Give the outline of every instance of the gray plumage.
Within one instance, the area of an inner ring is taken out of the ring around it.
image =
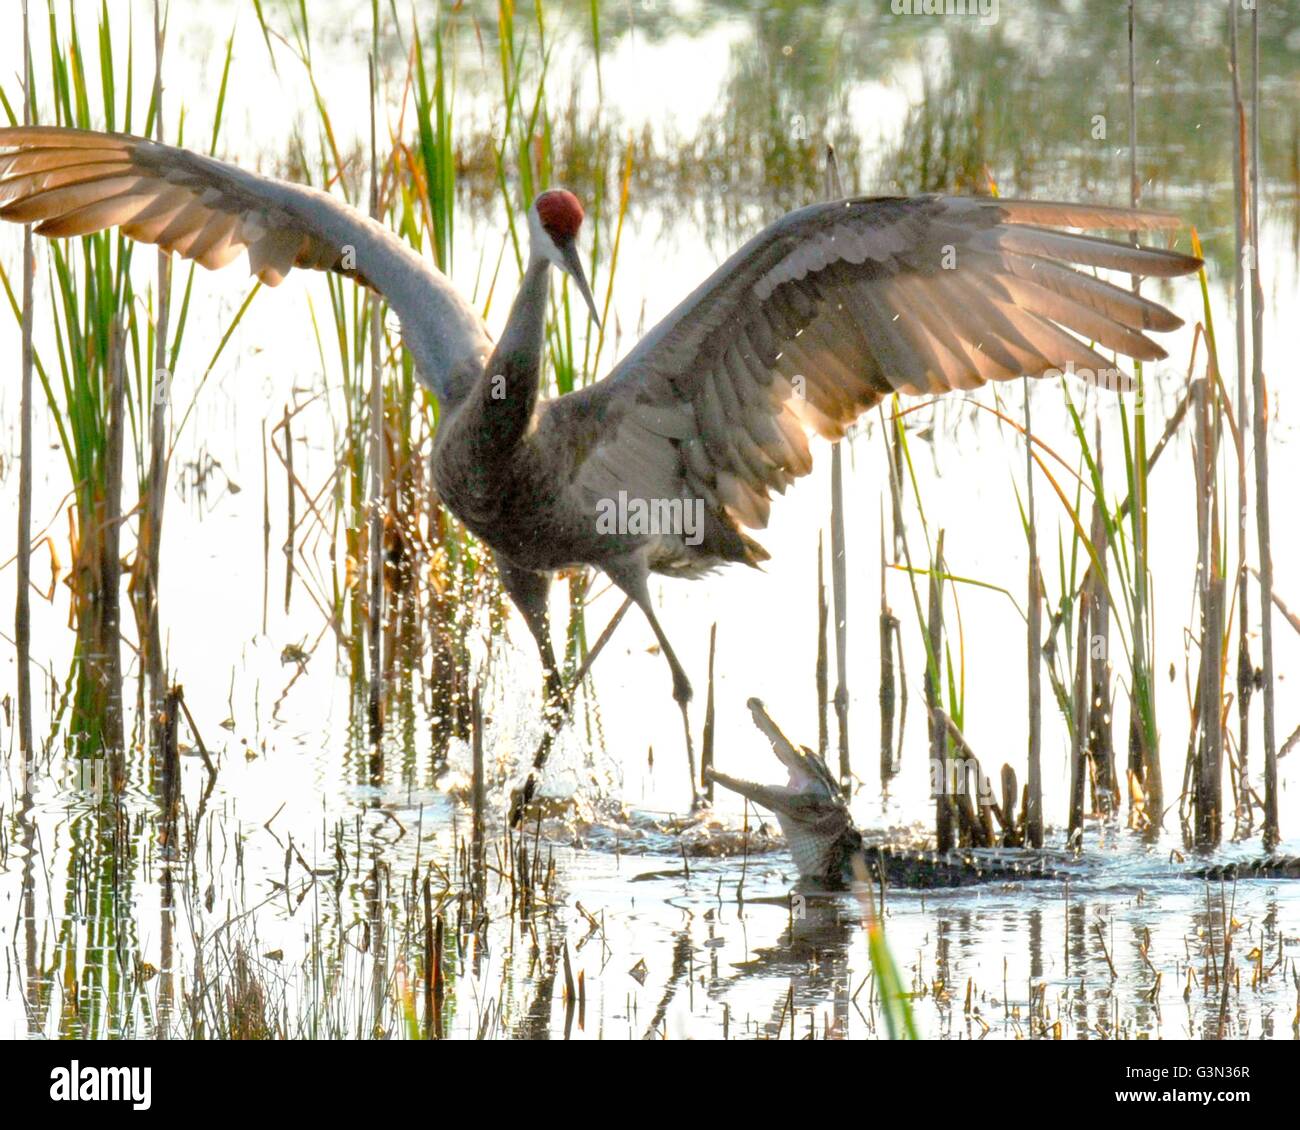
[[[924,396],[1071,366],[1117,388],[1127,381],[1089,342],[1144,361],[1166,356],[1145,332],[1176,329],[1181,320],[1148,299],[1074,268],[1103,268],[1145,277],[1185,275],[1200,266],[1194,257],[1058,230],[1064,228],[1152,231],[1176,225],[1171,215],[1094,206],[938,196],[857,198],[792,211],[748,242],[651,331],[603,380],[555,400],[539,401],[549,264],[572,274],[594,312],[571,232],[557,236],[531,207],[532,257],[500,342],[493,348],[482,320],[444,277],[390,231],[323,192],[256,175],[219,161],[139,138],[50,128],[0,129],[0,215],[57,238],[111,227],[216,268],[247,250],[252,271],[274,286],[295,266],[340,271],[380,292],[395,310],[421,379],[438,394],[444,411],[435,450],[435,479],[444,502],[495,552],[507,588],[538,642],[552,703],[560,696],[546,613],[549,577],[566,565],[598,566],[644,610],[673,672],[674,696],[685,711],[691,686],[651,608],[646,580],[651,572],[691,577],[732,561],[756,566],[768,555],[749,533],[767,524],[772,496],[812,469],[808,433],[837,439],[860,414],[895,391]],[[600,509],[621,496],[647,504],[699,508],[701,527],[635,532],[603,529]]]

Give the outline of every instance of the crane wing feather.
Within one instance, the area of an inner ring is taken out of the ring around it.
[[[456,402],[479,372],[492,344],[483,321],[443,275],[385,227],[327,193],[255,174],[215,159],[134,136],[48,127],[0,128],[0,219],[36,224],[36,232],[52,237],[83,235],[118,226],[129,237],[194,260],[213,270],[247,252],[251,271],[268,285],[277,286],[294,267],[333,271],[353,277],[381,294],[397,313],[421,378],[445,400]]]
[[[697,554],[755,563],[767,555],[740,528],[765,526],[772,492],[811,470],[807,431],[835,440],[866,410],[895,391],[925,396],[1072,366],[1122,389],[1127,380],[1099,348],[1146,361],[1166,355],[1144,332],[1173,330],[1182,322],[1163,307],[1091,273],[1095,267],[1142,276],[1170,277],[1195,271],[1201,261],[1188,255],[1058,229],[1156,231],[1177,226],[1175,216],[1119,208],[984,198],[858,198],[815,205],[787,215],[744,246],[645,337],[603,382],[552,404],[551,423],[582,416],[587,432],[570,477],[575,505],[585,509],[617,489],[639,498],[700,498],[715,509],[712,542]],[[665,571],[690,568],[683,548],[683,560],[654,562]]]

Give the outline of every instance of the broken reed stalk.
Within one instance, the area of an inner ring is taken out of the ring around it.
[[[294,541],[296,521],[295,508],[296,503],[291,423],[291,414],[286,403],[281,427],[284,433],[287,498],[287,522],[286,537],[282,547],[286,562],[284,594],[284,613],[288,613],[290,607],[294,569]]]
[[[824,760],[829,747],[828,714],[829,688],[828,683],[828,638],[827,634],[829,610],[826,598],[824,570],[823,535],[819,531],[817,563],[817,643],[815,676],[818,710],[818,753]]]
[[[564,977],[564,986],[562,992],[562,999],[566,1006],[566,1012],[570,1011],[576,1002],[577,992],[567,940],[562,941],[561,951],[563,962],[562,968]]]
[[[476,919],[484,896],[485,802],[486,786],[484,774],[484,735],[480,685],[476,682],[472,690],[471,707],[472,733],[472,813],[471,836],[471,886],[473,893]]]
[[[167,689],[158,719],[159,735],[159,754],[161,762],[163,823],[159,834],[162,845],[170,845],[175,833],[175,826],[179,811],[181,765],[179,757],[178,739],[180,690],[177,686]]]
[[[1182,784],[1182,793],[1179,798],[1179,815],[1185,841],[1191,846],[1197,843],[1192,825],[1199,801],[1199,777],[1201,764],[1199,756],[1202,746],[1202,701],[1204,689],[1203,671],[1198,671],[1191,714],[1191,723]],[[1198,586],[1198,601],[1201,592]]]
[[[1073,710],[1070,755],[1070,788],[1068,830],[1070,841],[1082,832],[1085,793],[1087,732],[1090,713],[1089,694],[1091,676],[1089,664],[1090,616],[1090,603],[1085,592],[1079,603],[1079,617],[1077,634],[1072,702]]]
[[[890,426],[886,428],[886,453],[890,476],[891,489],[890,493],[893,541],[893,555],[895,560],[905,555],[906,537],[901,498],[901,489],[904,455],[899,423],[897,427]],[[892,406],[896,414],[898,410],[898,397],[893,397]],[[889,423],[884,416],[882,405],[881,414],[882,424]]]
[[[1109,647],[1110,626],[1109,585],[1107,561],[1108,532],[1103,511],[1104,498],[1094,498],[1090,536],[1100,568],[1094,576],[1091,570],[1085,598],[1089,605],[1089,635],[1088,652],[1091,668],[1087,746],[1092,774],[1093,809],[1105,817],[1111,816],[1118,804],[1118,786],[1115,768],[1111,708]],[[1097,482],[1104,482],[1100,419],[1095,422]]]
[[[926,686],[930,736],[931,778],[938,785],[935,789],[936,847],[939,852],[951,851],[955,845],[955,816],[949,788],[948,737],[946,730],[937,720],[936,712],[942,709],[940,662],[942,651],[942,590],[944,570],[943,555],[944,532],[941,528],[938,535],[935,556],[931,569],[929,593],[928,626],[929,661],[927,665]]]
[[[710,631],[707,676],[707,692],[700,761],[701,785],[705,800],[711,804],[714,798],[714,788],[711,772],[714,762],[714,753],[716,726],[715,683],[715,667],[717,623],[713,622]]]
[[[121,705],[120,625],[122,490],[125,427],[126,359],[126,334],[123,315],[119,312],[110,323],[108,365],[109,406],[104,483],[103,532],[96,540],[100,553],[97,606],[95,612],[98,636],[95,645],[109,689],[105,723],[114,798],[120,796],[126,784],[125,736]]]
[[[34,297],[34,255],[32,227],[24,224],[22,294],[20,443],[15,630],[18,670],[19,747],[25,775],[33,755],[33,737],[30,656],[31,617],[30,608],[30,580],[32,505],[32,396],[34,361],[33,345]],[[23,81],[24,125],[32,125],[32,69],[28,1],[23,1],[24,70]]]
[[[910,469],[910,458],[907,454],[898,397],[896,393],[891,400],[892,415],[886,419],[882,404],[880,409],[882,424],[887,430],[886,456],[894,519],[894,550],[896,559],[901,558],[907,574],[917,620],[927,645],[927,699],[932,688],[928,678],[933,675],[933,690],[941,689],[938,655],[929,650],[929,618],[922,606],[902,514],[901,493],[902,471],[905,459]],[[898,663],[898,686],[900,690],[898,737],[898,747],[901,751],[908,704],[907,680],[901,630],[897,630],[894,637],[894,648]],[[925,521],[923,510],[921,516],[923,528]],[[919,494],[916,502],[920,511]],[[926,539],[929,548],[928,533]]]
[[[849,788],[851,772],[848,734],[847,645],[847,596],[846,551],[844,521],[841,446],[837,442],[832,451],[832,587],[835,623],[834,630],[836,645],[836,687],[833,700],[837,722],[840,785],[846,792]]]
[[[143,591],[136,607],[144,613],[141,628],[141,643],[153,710],[150,726],[151,741],[156,745],[159,738],[157,708],[166,693],[166,678],[161,651],[161,637],[157,605],[167,465],[167,418],[172,390],[168,366],[167,347],[170,304],[170,252],[160,247],[157,253],[157,315],[155,328],[150,428],[150,454],[147,501],[140,518],[138,553],[142,554]],[[155,69],[153,92],[155,136],[159,144],[164,142],[162,67],[165,33],[160,10],[160,0],[154,0],[154,27]]]
[[[263,486],[263,570],[262,635],[267,634],[269,591],[269,566],[271,527],[269,500],[269,459],[267,447],[266,422],[265,417],[261,423]]]
[[[1240,836],[1248,835],[1253,827],[1253,809],[1250,798],[1249,775],[1249,725],[1250,703],[1255,687],[1255,672],[1249,645],[1249,581],[1247,567],[1249,501],[1245,444],[1245,423],[1247,419],[1246,307],[1244,260],[1246,231],[1245,160],[1245,112],[1241,97],[1238,46],[1237,0],[1226,0],[1229,13],[1230,37],[1230,67],[1232,87],[1233,181],[1235,249],[1233,284],[1236,360],[1236,426],[1234,430],[1237,464],[1237,536],[1239,565],[1237,582],[1238,656],[1236,681],[1238,713],[1236,833]]]
[[[178,684],[174,688],[181,711],[189,726],[209,778],[209,791],[217,775],[217,769],[204,742],[200,731],[185,701],[183,693],[183,687]]]
[[[369,682],[369,713],[371,742],[379,742],[383,729],[382,704],[383,669],[382,664],[382,621],[384,594],[383,560],[383,486],[383,378],[380,350],[381,316],[379,295],[369,291],[371,391],[370,400],[370,521]],[[370,161],[371,170],[370,216],[378,222],[380,218],[380,194],[376,123],[378,29],[376,5],[374,11],[372,51],[369,62]]]
[[[1271,552],[1267,420],[1268,405],[1263,370],[1263,294],[1259,271],[1259,65],[1258,7],[1252,11],[1252,54],[1250,200],[1250,247],[1249,268],[1251,281],[1253,384],[1253,423],[1255,455],[1257,535],[1261,592],[1261,627],[1265,777],[1265,801],[1264,834],[1265,846],[1271,850],[1279,841],[1277,761],[1272,626],[1273,570]]]
[[[952,776],[957,800],[955,814],[959,821],[963,844],[970,843],[980,847],[992,846],[994,839],[992,816],[995,807],[990,786],[975,752],[952,717],[940,707],[933,712],[934,719],[951,741],[954,754],[955,771]]]
[[[897,702],[894,647],[895,637],[899,631],[899,621],[892,613],[887,600],[884,518],[882,507],[880,535],[880,609],[879,622],[880,644],[880,765],[882,789],[897,772],[899,767],[896,759],[893,733]],[[901,731],[898,743],[901,750]]]
[[[425,924],[424,935],[425,957],[423,973],[424,1009],[426,1032],[426,1038],[432,1039],[437,1038],[438,1028],[435,1024],[434,979],[435,948],[430,875],[426,874],[423,883],[423,900]]]
[[[440,913],[435,920],[433,960],[434,977],[433,981],[434,1031],[437,1038],[441,1039],[444,1027],[443,1018],[443,1009],[445,994],[442,960],[444,931],[444,920]]]
[[[1222,834],[1222,774],[1223,740],[1221,678],[1223,655],[1223,624],[1225,612],[1225,584],[1223,576],[1213,576],[1206,586],[1203,637],[1202,714],[1201,718],[1202,744],[1198,785],[1197,816],[1197,839],[1200,846],[1207,847],[1219,844]]]
[[[1221,785],[1222,765],[1221,686],[1224,583],[1219,570],[1217,483],[1217,423],[1214,408],[1217,404],[1217,374],[1213,372],[1215,354],[1211,346],[1208,363],[1210,371],[1206,379],[1197,382],[1197,424],[1194,467],[1197,491],[1198,566],[1201,612],[1201,648],[1198,687],[1200,746],[1195,785],[1197,847],[1217,845],[1221,836]]]
[[[955,801],[954,812],[958,822],[959,842],[962,846],[969,844],[980,847],[989,846],[991,839],[986,837],[983,826],[972,799],[972,790],[978,788],[978,784],[972,787],[970,780],[972,766],[964,759],[954,760]],[[978,770],[974,769],[975,774],[978,778]]]
[[[1027,496],[1027,518],[1029,551],[1028,574],[1027,658],[1028,672],[1028,765],[1025,812],[1027,840],[1032,847],[1041,847],[1043,841],[1041,750],[1042,746],[1042,699],[1041,686],[1042,654],[1042,596],[1038,555],[1034,487],[1031,412],[1031,383],[1026,376],[1023,380],[1024,399]]]
[[[1015,771],[1011,765],[1004,763],[1000,774],[1001,793],[1000,818],[1004,829],[1001,841],[1001,846],[1021,846],[1025,840],[1020,825],[1023,821],[1023,810],[1019,822],[1017,818],[1016,806],[1019,793]]]
[[[371,966],[371,1001],[374,1011],[374,1025],[376,1029],[383,1027],[385,1003],[388,993],[389,962],[385,910],[389,893],[385,888],[389,871],[376,848],[371,855],[371,869],[362,885],[362,896],[364,900]]]

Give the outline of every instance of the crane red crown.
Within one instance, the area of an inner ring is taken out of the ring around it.
[[[584,218],[584,211],[581,204],[575,195],[565,190],[549,190],[541,194],[536,201],[536,210],[543,229],[558,243],[566,242],[575,238]]]

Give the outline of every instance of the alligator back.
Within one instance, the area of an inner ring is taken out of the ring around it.
[[[1193,873],[1197,877],[1213,880],[1235,881],[1241,879],[1300,879],[1300,856],[1271,856],[1255,859],[1245,860],[1199,869]]]
[[[890,887],[910,889],[929,889],[963,887],[984,883],[1015,882],[1045,880],[1065,880],[1069,875],[1056,869],[1041,855],[1023,855],[976,851],[942,853],[882,845],[864,845],[860,851],[870,877]]]

